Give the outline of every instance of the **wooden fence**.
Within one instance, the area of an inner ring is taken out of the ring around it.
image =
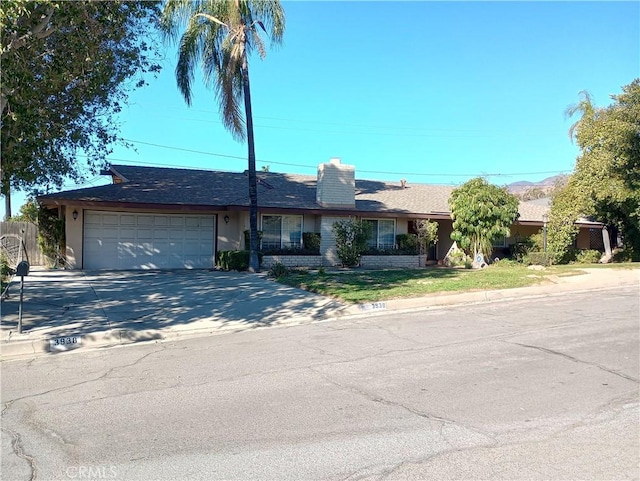
[[[45,257],[39,247],[37,237],[38,233],[38,229],[36,225],[29,222],[6,222],[4,221],[0,223],[0,236],[7,235],[7,234],[16,235],[22,238],[25,248],[28,262],[33,266],[42,266],[46,265]]]

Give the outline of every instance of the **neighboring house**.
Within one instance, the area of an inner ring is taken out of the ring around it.
[[[38,202],[49,208],[58,208],[60,215],[66,217],[66,259],[73,269],[141,269],[212,268],[218,251],[244,249],[244,231],[249,229],[248,177],[246,173],[114,165],[104,173],[113,177],[110,185],[67,191],[38,197]],[[451,246],[452,222],[447,202],[453,187],[400,181],[396,183],[355,179],[355,167],[341,163],[338,158],[319,164],[317,177],[269,172],[258,172],[259,229],[262,233],[262,248],[300,248],[304,231],[321,233],[321,255],[265,258],[265,267],[276,260],[299,266],[339,265],[332,230],[334,222],[349,216],[370,220],[374,228],[372,247],[394,248],[396,235],[412,231],[415,219],[429,219],[439,223],[438,243],[432,251],[431,259],[443,259]],[[525,237],[540,231],[548,206],[531,201],[520,203],[520,216],[503,245],[512,244],[518,236]],[[419,267],[419,256],[379,256],[363,259],[363,265]],[[582,222],[577,247],[589,248],[589,228],[601,230],[602,224]]]

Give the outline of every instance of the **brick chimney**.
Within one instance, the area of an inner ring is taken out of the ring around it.
[[[355,208],[355,167],[352,165],[341,164],[340,158],[333,158],[327,163],[323,163],[318,166],[316,193],[316,199],[318,204],[324,207],[351,208]]]

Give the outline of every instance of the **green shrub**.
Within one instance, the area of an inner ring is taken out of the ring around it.
[[[367,244],[368,240],[371,236],[371,226],[364,221],[353,218],[350,218],[338,221],[333,224],[333,233],[335,234],[337,254],[343,266],[348,267],[353,267],[359,265],[362,253],[367,249]]]
[[[448,257],[448,262],[451,267],[455,267],[459,266],[466,265],[467,262],[472,263],[472,261],[463,251],[459,250],[454,250]]]
[[[539,265],[546,266],[551,264],[551,257],[547,253],[543,252],[534,251],[530,251],[523,259],[523,264],[528,265]]]
[[[538,232],[528,237],[523,237],[517,236],[514,244],[509,245],[511,259],[514,259],[520,262],[524,262],[525,259],[530,252],[541,252],[544,250],[542,229]]]
[[[273,277],[277,279],[284,277],[286,277],[289,273],[289,269],[283,264],[279,262],[275,262],[271,267],[268,272],[269,276]]]
[[[529,239],[532,245],[530,250],[533,250],[541,252],[544,251],[544,237],[542,229],[537,232],[537,233],[530,236]]]
[[[58,218],[58,213],[54,210],[49,210],[45,208],[39,208],[38,213],[38,242],[42,252],[47,259],[48,265],[53,268],[64,267],[60,263],[62,259],[60,254],[65,251],[65,222],[64,218]]]
[[[321,237],[321,233],[306,232],[302,233],[303,246],[305,250],[317,252],[315,253],[320,254]]]
[[[417,232],[418,248],[420,254],[427,254],[429,247],[438,242],[438,231],[439,225],[437,222],[433,222],[426,219],[415,221],[414,225]]]
[[[506,267],[519,267],[523,264],[519,261],[514,259],[510,259],[504,258],[496,261],[492,264],[493,266]]]
[[[223,270],[230,271],[228,270],[244,271],[248,269],[249,265],[249,257],[250,253],[246,250],[242,251],[218,251],[218,264]],[[263,254],[259,252],[258,255],[259,263],[262,263]]]
[[[580,250],[576,256],[575,262],[579,264],[591,264],[598,263],[602,255],[598,250]]]
[[[6,257],[4,253],[0,254],[0,277],[2,281],[2,282],[6,282],[10,276],[13,272],[13,271],[10,266],[9,266],[7,257]]]
[[[418,254],[419,246],[419,242],[417,234],[397,234],[396,237],[397,250],[404,254],[413,255]]]
[[[618,250],[618,249],[614,250],[613,259],[614,262],[636,262],[640,261],[640,252],[634,250],[632,246],[625,245],[623,249]]]
[[[531,237],[517,237],[514,244],[509,245],[510,253],[511,258],[517,261],[522,262],[523,258],[527,255],[529,251],[533,250],[534,242]]]

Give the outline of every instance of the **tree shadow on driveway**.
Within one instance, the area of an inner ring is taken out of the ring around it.
[[[319,320],[341,314],[348,306],[338,301],[271,281],[262,275],[245,273],[202,270],[146,271],[51,271],[42,269],[33,271],[25,280],[23,315],[23,332],[37,335],[58,336],[116,329],[128,330],[197,329],[234,327],[238,329],[265,326],[294,319]],[[19,281],[10,287],[10,297],[2,302],[2,339],[17,331],[19,300]]]

